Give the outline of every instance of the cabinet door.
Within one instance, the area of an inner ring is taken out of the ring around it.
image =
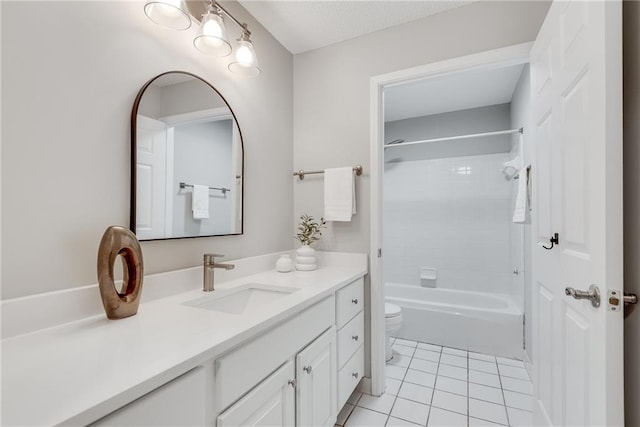
[[[294,378],[295,372],[292,360],[288,362],[267,378],[253,389],[245,396],[217,417],[217,427],[246,426],[294,426],[295,420],[295,383]]]
[[[336,330],[334,325],[297,355],[296,362],[296,371],[298,383],[297,398],[297,426],[333,426],[336,420],[337,406],[337,367]]]

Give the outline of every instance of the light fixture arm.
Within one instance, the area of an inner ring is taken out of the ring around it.
[[[216,1],[215,0],[211,0],[211,4],[215,7],[216,7],[220,10],[226,15],[237,25],[242,29],[243,33],[247,35],[247,36],[251,35],[251,33],[248,29],[248,27],[246,23],[242,23],[239,21],[225,9]]]

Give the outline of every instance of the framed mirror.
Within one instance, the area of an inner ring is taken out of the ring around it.
[[[161,74],[148,81],[140,90],[134,102],[131,120],[131,204],[130,227],[140,241],[242,234],[243,228],[243,177],[244,159],[242,135],[234,112],[221,94],[210,84],[194,74],[178,71]]]

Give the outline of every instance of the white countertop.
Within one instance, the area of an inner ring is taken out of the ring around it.
[[[187,306],[182,303],[204,296],[201,282],[193,283],[192,290],[142,303],[136,315],[125,319],[109,320],[102,314],[2,340],[2,393],[1,420],[3,425],[31,425],[88,424],[198,365],[232,348],[252,336],[277,324],[328,296],[337,289],[366,274],[367,268],[366,254],[330,254],[315,272],[278,273],[272,269],[215,284],[217,291],[248,283],[257,283],[300,288],[293,292],[248,314],[234,315]],[[182,270],[186,281],[198,276],[197,269]],[[171,282],[181,276],[179,271],[155,276],[171,275]],[[235,276],[242,274],[237,266]]]

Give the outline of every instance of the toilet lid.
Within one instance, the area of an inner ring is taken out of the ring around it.
[[[385,317],[394,317],[400,315],[401,311],[400,307],[394,304],[389,303],[385,303]]]

